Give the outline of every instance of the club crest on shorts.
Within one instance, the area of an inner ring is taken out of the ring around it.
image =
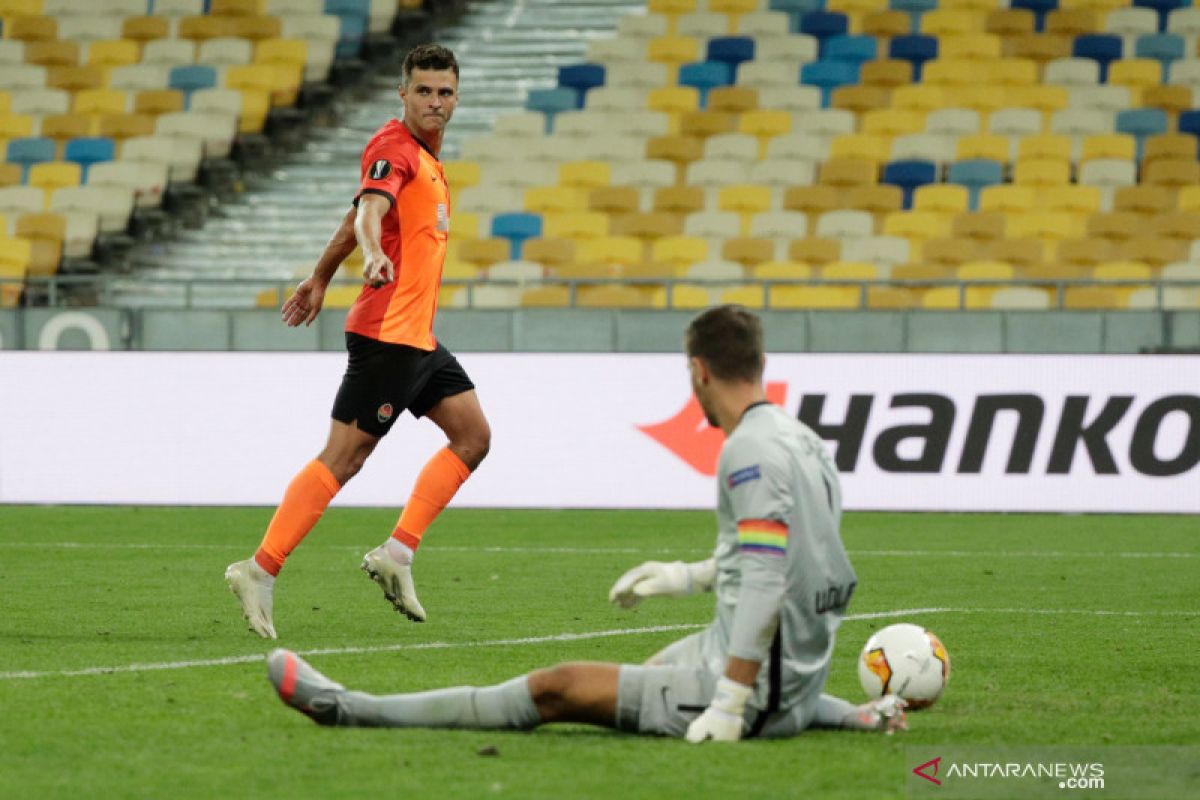
[[[392,418],[394,411],[393,406],[389,403],[385,403],[378,408],[377,413],[377,418],[380,423],[386,423]]]
[[[374,161],[369,170],[369,177],[373,180],[381,180],[387,177],[390,173],[392,168],[390,162],[385,159]]]

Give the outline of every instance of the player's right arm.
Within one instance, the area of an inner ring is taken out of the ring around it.
[[[364,258],[364,280],[373,287],[379,287],[391,282],[395,277],[395,267],[383,250],[381,238],[383,216],[390,211],[392,202],[389,197],[376,193],[365,193],[359,198],[357,214],[354,223],[354,230]]]
[[[281,313],[284,321],[290,328],[303,324],[307,326],[317,317],[322,307],[326,288],[342,263],[353,251],[356,245],[354,226],[356,211],[351,207],[328,243],[311,276],[300,283],[290,298],[282,305]]]
[[[687,563],[681,561],[669,562],[648,561],[629,570],[619,578],[610,590],[609,600],[623,608],[632,608],[645,597],[658,596],[680,597],[711,590],[715,582],[716,574],[715,559],[711,558],[704,561]]]

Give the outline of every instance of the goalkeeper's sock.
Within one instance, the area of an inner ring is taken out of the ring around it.
[[[461,486],[471,474],[471,470],[453,451],[446,447],[438,451],[425,465],[418,477],[410,497],[391,536],[415,552],[423,535],[434,520],[449,503]]]
[[[410,727],[472,729],[531,729],[542,721],[529,692],[527,676],[522,676],[488,688],[458,687],[418,693],[376,696],[360,692],[346,692],[338,695],[338,724],[345,726],[370,727]]]
[[[315,459],[305,466],[291,481],[255,555],[254,559],[260,567],[272,576],[277,575],[291,552],[315,525],[332,499],[340,489],[338,482],[325,464]]]

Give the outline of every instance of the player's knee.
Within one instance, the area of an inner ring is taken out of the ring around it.
[[[529,674],[528,684],[531,697],[543,721],[550,722],[560,719],[569,706],[571,693],[576,677],[576,670],[572,664],[561,664],[553,667],[536,670]]]
[[[472,472],[477,468],[487,455],[490,449],[491,437],[490,427],[485,423],[466,432],[457,438],[452,444],[453,448],[467,466]]]

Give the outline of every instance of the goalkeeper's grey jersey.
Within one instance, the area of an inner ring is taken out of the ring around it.
[[[857,580],[840,538],[841,492],[835,464],[815,432],[777,406],[763,403],[750,407],[724,445],[719,462],[718,540],[716,550],[716,619],[704,633],[703,656],[710,671],[722,674],[727,656],[762,661],[752,706],[762,709],[786,708],[822,691],[836,632]]]

